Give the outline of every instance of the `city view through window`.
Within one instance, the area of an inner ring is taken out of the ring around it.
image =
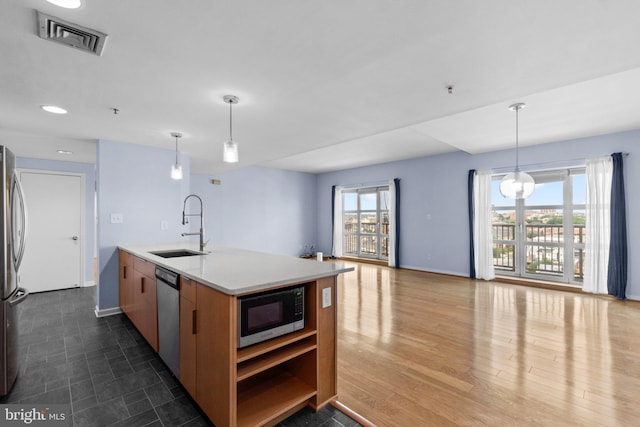
[[[343,253],[348,256],[363,257],[379,259],[388,259],[389,241],[389,195],[388,186],[383,187],[367,188],[355,190],[348,190],[343,193]]]
[[[496,274],[510,275],[579,284],[583,280],[584,263],[586,186],[584,169],[575,169],[531,174],[536,182],[534,193],[528,199],[520,200],[506,199],[500,194],[499,187],[501,176],[495,177],[492,183],[492,215],[493,257]]]

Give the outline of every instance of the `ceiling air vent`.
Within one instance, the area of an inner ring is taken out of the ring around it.
[[[101,56],[107,37],[104,33],[94,30],[39,12],[37,14],[38,18],[39,36],[44,39],[57,42],[83,51],[92,53]]]

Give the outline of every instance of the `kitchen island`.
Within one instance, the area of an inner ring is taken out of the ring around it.
[[[337,392],[336,347],[336,275],[353,270],[339,263],[324,262],[212,245],[205,254],[185,257],[165,258],[150,253],[178,249],[196,249],[188,243],[139,246],[121,246],[119,254],[119,276],[120,306],[153,348],[158,352],[158,312],[155,273],[156,265],[180,275],[179,305],[180,339],[180,367],[178,379],[216,426],[242,426],[273,425],[306,406],[317,410],[335,398]],[[304,329],[243,348],[238,348],[238,299],[244,296],[292,286],[304,287]]]

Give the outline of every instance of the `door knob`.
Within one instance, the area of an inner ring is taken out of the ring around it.
[[[74,236],[73,235],[72,240],[77,241],[78,240],[78,236]]]

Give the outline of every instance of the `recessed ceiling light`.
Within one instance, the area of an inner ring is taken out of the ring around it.
[[[60,7],[71,9],[79,8],[81,5],[81,1],[79,0],[48,0],[46,1],[50,3]]]
[[[46,105],[41,107],[43,110],[54,114],[67,114],[67,110],[64,109],[60,107],[52,105]]]
[[[60,149],[56,151],[58,152],[56,153],[63,155],[69,155],[73,154],[73,152],[69,150],[64,150]]]

